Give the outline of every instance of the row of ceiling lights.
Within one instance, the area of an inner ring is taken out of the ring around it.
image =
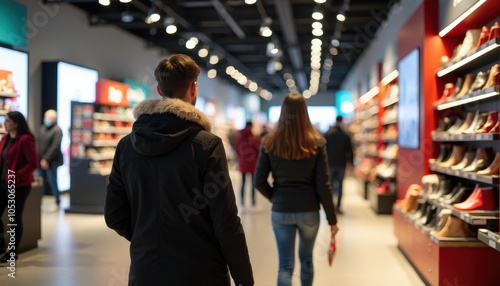
[[[323,26],[320,21],[324,18],[319,5],[317,6],[312,14],[313,21],[312,26],[312,35],[319,38],[313,38],[311,42],[311,71],[309,85],[309,89],[303,92],[305,97],[309,97],[318,93],[321,73],[321,52],[323,43],[320,38],[323,34]],[[279,43],[275,37],[267,46],[267,55],[273,58],[269,62],[267,72],[271,74],[282,69],[282,65],[279,59],[282,55],[282,51],[279,47]],[[259,34],[264,37],[269,37],[273,34],[270,25],[273,20],[269,17],[264,17],[262,24],[259,30]],[[328,83],[333,63],[332,57],[326,57],[323,69],[323,77],[320,81],[324,84]],[[170,17],[165,17],[164,24],[166,33],[173,34],[177,32],[177,28],[175,24],[175,19]],[[162,18],[153,5],[149,11],[145,21],[146,23],[151,24],[158,21]],[[284,79],[290,91],[298,91],[295,82],[290,74],[285,74]],[[344,0],[344,4],[336,17],[339,22],[345,21],[345,13],[349,0]],[[334,37],[331,42],[330,54],[334,56],[338,54],[337,48],[341,43]],[[199,42],[196,37],[191,37],[185,44],[187,49],[194,49]],[[133,16],[129,13],[126,10],[122,16],[122,22],[133,22]],[[202,47],[197,54],[202,58],[208,56],[208,47]],[[213,66],[219,62],[219,58],[216,54],[212,54],[209,61]],[[216,77],[216,70],[212,69],[207,73],[210,78]],[[110,5],[110,0],[99,0],[100,4],[106,6]],[[244,0],[247,5],[255,4],[257,0]],[[321,4],[326,2],[326,0],[315,0],[316,3]],[[121,3],[128,3],[132,0],[120,0]],[[263,93],[268,95],[267,91]]]
[[[264,99],[269,100],[272,98],[272,93],[261,87],[235,68],[229,65],[226,69],[226,73],[232,77],[238,83],[252,92],[257,93]],[[148,24],[152,24],[161,20],[161,17],[154,5],[150,9],[144,21]],[[175,24],[175,19],[171,17],[166,17],[164,20],[165,29],[167,34],[173,34],[177,32],[177,28]],[[196,37],[190,37],[185,43],[185,47],[190,50],[194,49],[199,43],[199,39]],[[205,45],[200,48],[197,53],[200,58],[206,58],[209,54],[209,48]],[[134,19],[132,14],[125,10],[122,15],[122,22],[133,22]],[[212,65],[216,65],[220,60],[220,56],[213,52],[210,54],[209,63]],[[217,75],[217,69],[212,68],[207,71],[207,78],[215,78]],[[99,3],[104,6],[110,5],[110,0],[99,0]],[[272,32],[269,27],[269,31],[263,31],[263,36],[271,36]],[[272,21],[269,17],[266,22],[268,27],[269,26]],[[132,0],[120,0],[121,3],[128,3]],[[274,49],[272,53],[276,53]]]

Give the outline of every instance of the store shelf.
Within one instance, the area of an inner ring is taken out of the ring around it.
[[[499,177],[485,176],[478,175],[474,173],[465,172],[457,170],[454,170],[447,168],[438,167],[431,164],[429,164],[430,170],[444,174],[450,175],[470,180],[487,184],[498,184],[499,182]]]
[[[127,134],[131,132],[131,128],[127,127],[94,127],[92,131],[95,133],[104,133],[123,134]]]
[[[97,154],[93,154],[93,155],[88,158],[95,161],[109,160],[113,160],[114,158],[114,153],[101,153]]]
[[[488,221],[495,221],[497,225],[498,223],[498,216],[499,212],[497,211],[474,211],[468,212],[455,210],[452,206],[449,206],[452,211],[452,214],[457,217],[472,225],[486,225]]]
[[[104,147],[117,146],[119,140],[95,140],[93,141],[92,142],[92,146],[99,147]]]
[[[437,77],[442,77],[450,73],[455,72],[464,72],[480,68],[490,63],[492,63],[498,60],[498,56],[500,49],[500,38],[496,38],[484,44],[473,52],[468,54],[467,56],[458,61],[437,71]]]
[[[392,98],[388,97],[390,98],[383,99],[381,103],[383,107],[387,107],[395,104],[398,103],[399,99],[398,97]]]
[[[18,97],[19,95],[20,94],[12,93],[4,92],[0,92],[0,97]]]
[[[378,173],[376,173],[376,175],[377,177],[382,179],[385,180],[396,180],[396,176],[390,177],[385,176]]]
[[[360,114],[360,116],[362,120],[365,120],[373,116],[378,114],[379,110],[379,107],[375,105],[367,109]]]
[[[377,152],[372,152],[369,151],[365,152],[365,155],[373,157],[377,157],[378,156]]]
[[[398,161],[397,160],[398,158],[397,157],[393,157],[383,154],[385,153],[379,152],[379,157],[383,159],[390,160]]]
[[[132,118],[128,116],[116,114],[112,114],[100,113],[96,112],[93,114],[93,118],[97,120],[114,121],[130,122],[134,122],[135,120]]]
[[[500,99],[500,86],[496,85],[498,86],[493,86],[487,89],[474,92],[470,94],[465,95],[459,99],[447,101],[435,105],[433,109],[439,110],[443,110],[459,106],[462,106],[474,102],[495,98]]]
[[[497,232],[493,232],[487,229],[479,229],[478,232],[478,239],[498,251],[500,251],[500,234]]]
[[[383,125],[397,124],[398,123],[397,119],[392,119],[390,120],[384,120],[380,123]]]
[[[499,140],[500,138],[500,133],[488,133],[484,134],[470,134],[458,135],[440,134],[434,135],[432,136],[432,140],[438,142],[444,142],[465,141],[492,141]]]
[[[382,142],[389,143],[397,143],[397,137],[389,137],[381,136],[380,139]]]

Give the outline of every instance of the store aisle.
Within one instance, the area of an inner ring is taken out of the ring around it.
[[[42,217],[42,239],[39,243],[39,248],[20,255],[20,262],[16,269],[16,279],[7,277],[9,271],[4,266],[0,270],[0,285],[78,286],[83,285],[94,285],[117,286],[127,285],[127,276],[129,264],[128,243],[106,227],[102,215],[90,215],[67,214],[62,211],[51,213],[44,213]],[[326,253],[329,240],[327,232],[328,228],[323,214],[322,222],[315,249],[315,286],[339,285],[343,286],[376,285],[395,285],[399,286],[410,285],[425,285],[420,279],[396,247],[396,240],[392,233],[392,220],[390,216],[378,216],[373,213],[366,202],[358,194],[354,180],[346,180],[344,203],[345,215],[339,217],[340,230],[337,241],[338,249],[332,268],[328,266]],[[277,270],[277,253],[270,221],[270,204],[260,194],[257,201],[262,210],[242,212],[241,217],[247,237],[256,283],[259,286],[274,286]],[[231,171],[237,197],[239,202],[239,176],[237,172]],[[69,197],[63,195],[63,206],[69,204]],[[300,285],[298,276],[294,274],[294,286]],[[45,198],[44,203],[52,203],[52,198]]]

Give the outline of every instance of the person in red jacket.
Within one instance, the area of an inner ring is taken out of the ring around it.
[[[25,203],[31,189],[31,185],[34,180],[33,173],[38,167],[38,159],[34,137],[28,126],[25,118],[20,112],[12,111],[5,116],[5,127],[6,133],[2,137],[0,143],[0,215],[8,208],[9,225],[15,226],[8,226],[7,233],[5,233],[3,223],[0,218],[0,253],[4,255],[0,259],[0,265],[15,265],[17,258],[17,251],[23,232],[22,216]]]
[[[254,177],[253,175],[255,171],[256,166],[260,148],[260,138],[252,133],[252,129],[253,125],[252,122],[247,122],[245,128],[239,131],[235,143],[235,150],[237,154],[238,158],[238,162],[239,170],[242,174],[241,185],[241,206],[243,209],[244,205],[245,192],[246,178],[247,174],[251,174],[251,191],[252,207],[256,208],[255,207],[256,203],[255,198]]]

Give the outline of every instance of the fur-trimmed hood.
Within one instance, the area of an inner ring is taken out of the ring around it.
[[[172,113],[183,119],[194,122],[198,124],[203,127],[203,129],[210,132],[212,128],[210,120],[199,110],[189,103],[179,99],[173,98],[166,98],[164,99],[153,99],[144,101],[135,106],[133,113],[134,118],[138,119],[140,115],[144,114],[167,113]]]
[[[209,119],[200,111],[190,104],[179,99],[172,99],[161,99],[147,100],[140,103],[134,108],[133,116],[137,119],[133,126],[131,135],[131,139],[134,149],[141,154],[148,156],[155,156],[167,153],[173,150],[187,138],[193,134],[204,130],[210,132],[212,127]]]

